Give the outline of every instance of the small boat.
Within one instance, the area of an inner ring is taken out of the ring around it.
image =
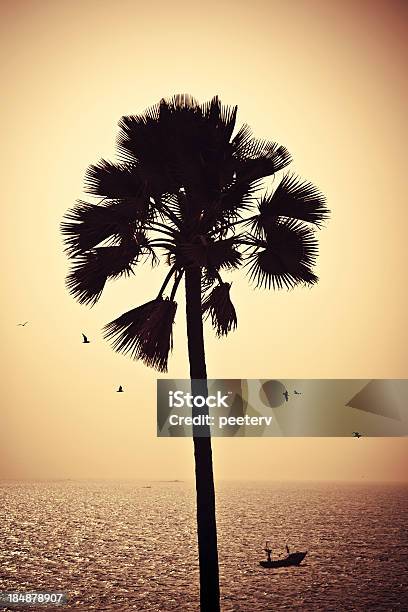
[[[275,568],[291,566],[299,566],[307,554],[307,551],[303,552],[297,552],[291,553],[286,557],[284,559],[274,560],[260,561],[260,565],[265,568]]]
[[[290,553],[288,545],[286,544],[287,557],[282,559],[272,560],[272,550],[269,544],[269,541],[266,541],[264,550],[267,555],[267,561],[260,561],[260,565],[265,568],[275,568],[291,566],[298,566],[303,560],[307,554],[307,551],[303,552],[298,552]]]

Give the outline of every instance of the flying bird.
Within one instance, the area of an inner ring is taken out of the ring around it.
[[[84,333],[82,333],[83,339],[83,343],[90,343],[90,342],[87,337]]]
[[[303,393],[296,391],[298,390],[294,390],[294,394],[298,395],[301,394]]]
[[[17,326],[25,326],[28,322],[27,320],[26,322],[17,324]]]
[[[122,385],[121,384],[117,390],[117,392],[124,392],[123,389]]]
[[[355,430],[352,434],[353,437],[360,438],[361,436],[362,435],[358,432],[356,431]]]
[[[287,390],[286,389],[284,393],[283,391],[283,394],[285,398],[286,402],[288,402],[289,394]]]

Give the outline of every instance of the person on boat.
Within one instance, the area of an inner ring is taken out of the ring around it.
[[[290,553],[290,551],[288,546],[286,543],[286,549],[288,556]]]
[[[269,547],[269,542],[266,542],[266,546],[265,549],[264,549],[267,554],[267,560],[269,563],[272,562],[272,556],[271,558],[272,553],[272,549],[270,548]]]

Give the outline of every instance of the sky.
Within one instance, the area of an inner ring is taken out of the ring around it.
[[[205,328],[208,376],[214,378],[298,379],[305,378],[407,378],[407,288],[406,123],[407,3],[396,0],[371,1],[305,0],[284,3],[273,0],[152,3],[97,0],[23,1],[1,2],[2,145],[0,149],[2,176],[2,238],[0,242],[2,272],[0,458],[0,478],[100,478],[187,479],[193,477],[192,440],[156,438],[156,372],[113,352],[101,335],[102,326],[126,310],[150,300],[157,292],[167,267],[140,269],[134,278],[115,281],[106,288],[100,301],[92,310],[76,303],[63,284],[68,265],[58,227],[65,212],[82,195],[85,168],[101,158],[113,159],[119,117],[139,113],[162,98],[187,91],[203,102],[218,94],[223,102],[239,106],[238,124],[249,123],[256,135],[286,145],[294,158],[292,169],[317,185],[326,196],[333,217],[319,233],[320,255],[316,270],[321,282],[313,288],[280,293],[253,289],[242,271],[229,276],[238,317],[238,331],[219,341],[208,324]],[[318,439],[314,438],[214,439],[214,466],[216,479],[327,480],[407,480],[408,446],[406,438]],[[169,364],[169,378],[187,378],[188,368],[183,295],[181,290],[175,329],[175,348]],[[81,332],[87,333],[92,343],[83,346]],[[126,393],[114,393],[120,383]]]

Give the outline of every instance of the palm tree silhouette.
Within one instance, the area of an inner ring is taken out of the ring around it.
[[[231,284],[222,280],[221,273],[244,265],[255,286],[275,289],[292,288],[298,284],[313,285],[318,280],[311,270],[317,255],[317,244],[314,231],[328,215],[325,200],[317,188],[291,174],[285,174],[272,193],[256,199],[264,178],[272,176],[290,163],[291,157],[286,148],[273,142],[256,139],[247,125],[243,125],[234,135],[237,107],[223,106],[217,97],[201,105],[189,95],[177,95],[150,108],[140,115],[122,117],[119,122],[118,163],[103,160],[87,169],[85,177],[85,191],[101,201],[79,201],[67,212],[62,226],[67,252],[74,263],[67,277],[67,288],[81,304],[93,305],[99,298],[108,279],[132,275],[137,263],[148,260],[154,265],[161,259],[171,267],[156,298],[121,315],[104,327],[104,334],[116,351],[127,354],[162,372],[167,371],[168,356],[173,344],[172,330],[177,307],[176,293],[183,275],[185,279],[186,318],[192,394],[207,394],[207,380],[202,317],[210,317],[218,337],[226,335],[237,327],[236,312],[230,297]],[[201,611],[215,612],[219,610],[219,578],[212,454],[210,432],[204,437],[193,430],[196,482]]]

